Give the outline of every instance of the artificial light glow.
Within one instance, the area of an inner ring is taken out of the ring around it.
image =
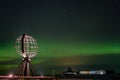
[[[13,74],[9,74],[8,77],[11,78],[13,77]]]

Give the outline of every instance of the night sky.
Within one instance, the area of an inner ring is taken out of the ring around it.
[[[32,60],[33,65],[38,74],[51,74],[52,69],[55,69],[56,73],[60,73],[64,71],[69,67],[73,67],[72,68],[74,71],[85,70],[99,70],[97,69],[114,70],[120,73],[120,17],[120,1],[118,0],[3,0],[1,1],[0,2],[0,74],[7,74],[10,72],[14,72],[15,68],[19,65],[22,60],[22,57],[17,54],[15,49],[14,46],[16,38],[17,38],[24,33],[26,33],[31,36],[32,36],[38,41],[39,47],[39,51],[38,53]]]

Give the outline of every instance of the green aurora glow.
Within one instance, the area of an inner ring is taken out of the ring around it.
[[[39,44],[39,49],[38,56],[53,57],[62,57],[66,56],[81,55],[86,55],[101,54],[107,54],[120,53],[120,41],[119,43],[111,42],[88,42],[90,43],[86,42],[87,43],[83,42],[68,42],[52,41],[44,42],[46,41],[37,40]],[[16,54],[16,51],[13,44],[9,44],[5,46],[0,48],[0,53],[5,53],[0,56],[3,57],[5,56],[8,57],[8,56],[11,57],[18,56],[18,54]],[[0,58],[1,60],[3,59],[1,58]]]
[[[77,42],[73,42],[67,41],[69,42],[63,41],[62,42],[55,40],[57,41],[47,40],[37,40],[39,44],[39,51],[37,55],[32,59],[32,63],[35,65],[39,66],[41,68],[47,68],[48,71],[49,71],[48,69],[51,69],[52,65],[61,66],[76,66],[80,65],[83,66],[91,64],[92,65],[100,63],[99,64],[113,65],[113,62],[117,64],[119,64],[118,60],[119,60],[117,55],[117,58],[116,56],[112,58],[108,56],[105,57],[106,58],[107,58],[105,62],[104,59],[105,61],[104,56],[107,55],[112,55],[112,54],[116,55],[120,54],[120,43],[110,42]],[[18,56],[20,55],[16,53],[16,52],[13,44],[7,44],[9,45],[4,45],[4,47],[1,47],[0,50],[1,55],[0,58],[0,62],[5,63],[3,62],[8,62],[8,64],[1,65],[0,68],[6,70],[10,71],[11,70],[9,69],[14,70],[13,68],[16,68],[19,64],[21,61],[22,57]],[[97,68],[102,68],[98,66]],[[115,57],[118,59],[114,59]],[[98,57],[102,56],[101,57],[101,58]],[[112,68],[111,66],[110,70]],[[116,69],[119,70],[119,69],[120,68]],[[48,63],[50,64],[47,64]],[[37,68],[38,70],[38,67]]]

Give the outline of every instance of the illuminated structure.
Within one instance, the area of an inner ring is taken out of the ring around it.
[[[21,76],[31,76],[35,75],[35,73],[31,63],[30,62],[31,58],[35,56],[37,54],[38,50],[38,46],[37,41],[31,36],[26,35],[28,34],[23,34],[23,35],[16,39],[15,47],[18,54],[19,54],[23,57],[23,61],[22,62],[15,72],[14,75]]]
[[[95,70],[91,71],[80,71],[79,74],[96,74],[101,75],[106,74],[106,71],[104,70]]]

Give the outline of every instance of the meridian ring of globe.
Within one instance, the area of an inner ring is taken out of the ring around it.
[[[37,42],[33,37],[26,35],[25,34],[23,42],[24,46],[23,45],[24,50],[24,54],[22,51],[22,36],[21,36],[18,38],[16,40],[15,46],[17,53],[23,57],[28,57],[29,58],[33,57],[37,54],[38,50],[38,46]]]

